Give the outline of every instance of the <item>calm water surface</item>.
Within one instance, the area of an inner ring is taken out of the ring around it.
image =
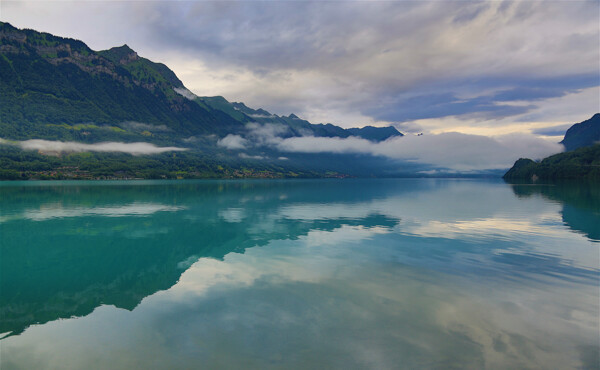
[[[56,369],[297,368],[301,369],[504,368],[599,368],[600,186],[591,184],[509,185],[497,180],[375,180],[139,182],[33,182],[0,184],[0,363],[1,369]]]

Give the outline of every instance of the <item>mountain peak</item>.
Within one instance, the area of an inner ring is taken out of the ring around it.
[[[600,140],[600,113],[596,113],[589,119],[579,123],[577,123],[570,127],[565,134],[564,138],[560,143],[564,145],[567,151],[571,151],[580,147],[592,145]]]
[[[17,28],[16,28],[9,23],[8,22],[4,22],[0,21],[0,31],[8,30],[13,31],[17,30]]]
[[[114,63],[122,64],[126,64],[132,61],[139,59],[138,54],[126,44],[116,47],[111,48],[100,52],[102,55],[110,60]]]
[[[299,117],[297,116],[293,113],[291,114],[287,117],[294,119],[298,119]]]

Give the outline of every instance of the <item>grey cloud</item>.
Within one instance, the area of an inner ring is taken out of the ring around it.
[[[16,141],[16,142],[0,139],[0,144],[16,145],[25,150],[36,150],[46,154],[68,152],[114,152],[127,153],[135,155],[152,154],[156,154],[171,151],[183,151],[187,150],[186,148],[172,147],[158,147],[152,144],[143,142],[130,143],[112,142],[108,142],[92,144],[88,144],[76,142],[66,142],[42,140],[36,140]]]
[[[409,97],[386,102],[386,106],[379,106],[368,109],[365,113],[382,120],[392,121],[396,120],[401,121],[405,121],[429,118],[439,118],[449,116],[461,116],[477,114],[484,119],[501,118],[526,113],[535,107],[534,105],[517,106],[513,105],[498,104],[491,96],[480,96],[469,99],[463,99],[451,93],[435,93],[430,95],[422,95]]]
[[[227,63],[252,70],[256,77],[268,84],[293,82],[295,77],[308,73],[322,74],[321,91],[325,99],[303,97],[309,86],[288,93],[296,98],[291,104],[266,93],[266,107],[276,111],[281,109],[305,111],[309,104],[325,107],[330,104],[322,100],[340,99],[347,110],[356,107],[362,113],[380,120],[395,121],[476,114],[485,119],[494,119],[528,113],[535,105],[515,106],[497,103],[518,100],[535,101],[564,95],[578,89],[598,85],[598,35],[595,3],[479,3],[465,2],[422,4],[401,2],[387,3],[249,3],[190,3],[185,10],[199,21],[181,23],[178,17],[181,10],[165,4],[159,6],[170,17],[163,17],[154,24],[155,36],[194,51],[209,63]],[[466,94],[453,94],[459,86],[467,86]],[[441,96],[447,96],[446,102],[435,102]],[[548,44],[545,34],[552,35],[552,43]],[[557,79],[572,81],[569,87]],[[569,56],[577,49],[577,59]],[[489,90],[499,90],[498,94],[488,94]],[[582,72],[585,78],[572,78]],[[539,82],[532,87],[532,79]]]
[[[572,125],[573,124],[565,124],[567,125],[562,125],[556,126],[546,127],[533,130],[532,131],[533,134],[549,136],[563,136],[566,132]]]
[[[598,85],[600,80],[600,72],[583,74],[575,74],[558,77],[538,78],[520,78],[512,76],[500,79],[489,77],[468,83],[455,79],[449,79],[439,82],[436,88],[424,87],[417,87],[407,92],[391,89],[386,92],[387,99],[372,102],[368,108],[363,110],[364,114],[383,120],[392,121],[404,121],[451,116],[475,117],[486,120],[497,119],[524,114],[534,110],[540,102],[546,99],[559,97]],[[493,92],[473,95],[472,90],[481,91],[496,90]],[[518,105],[511,103],[524,103]]]
[[[599,57],[598,2],[402,2],[124,2],[104,3],[91,13],[92,4],[64,4],[52,2],[52,6],[35,2],[3,7],[3,15],[8,21],[15,20],[17,26],[37,27],[43,25],[42,29],[108,46],[128,43],[142,55],[175,67],[180,60],[199,60],[207,69],[195,74],[193,68],[182,66],[174,72],[185,72],[184,84],[194,91],[205,91],[208,81],[218,87],[218,94],[264,108],[279,114],[295,112],[307,118],[312,111],[327,112],[331,116],[324,121],[351,126],[360,122],[338,122],[362,115],[375,119],[395,122],[450,116],[480,117],[487,120],[518,116],[546,104],[545,100],[599,85]],[[506,104],[517,100],[527,102],[521,106]],[[556,122],[554,115],[538,118]],[[88,19],[84,28],[80,19]]]

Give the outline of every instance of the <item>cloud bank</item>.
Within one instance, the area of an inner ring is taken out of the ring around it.
[[[152,144],[143,142],[128,143],[116,142],[108,142],[92,144],[88,144],[76,142],[66,142],[42,140],[37,139],[22,141],[8,141],[0,138],[0,144],[5,144],[14,145],[26,150],[35,150],[44,153],[84,152],[109,152],[126,153],[134,155],[155,154],[171,151],[184,151],[188,148],[170,147],[158,147]]]
[[[249,131],[247,145],[262,146],[270,146],[282,152],[295,153],[329,153],[362,154],[385,157],[396,160],[425,164],[457,171],[472,171],[509,168],[519,157],[538,159],[563,151],[564,146],[540,138],[533,135],[513,134],[491,137],[479,135],[472,135],[453,132],[434,135],[392,137],[385,141],[377,143],[357,137],[337,138],[305,136],[299,137],[281,137],[276,135],[281,129],[274,125],[249,124],[247,127]]]

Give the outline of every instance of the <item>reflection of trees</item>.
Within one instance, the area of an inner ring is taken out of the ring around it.
[[[220,258],[231,252],[243,253],[247,248],[265,245],[275,239],[294,239],[314,229],[332,230],[343,225],[352,225],[392,227],[399,221],[375,213],[359,219],[343,218],[299,221],[276,216],[280,206],[306,204],[317,207],[319,203],[364,201],[402,191],[388,182],[375,183],[367,189],[358,183],[341,183],[337,181],[303,182],[206,182],[145,186],[94,186],[0,187],[1,199],[0,230],[2,237],[0,271],[0,333],[18,334],[32,324],[88,314],[101,304],[109,304],[131,310],[145,297],[175,284],[184,270],[199,257]],[[167,206],[167,210],[149,214],[115,217],[89,214],[79,217],[53,218],[37,221],[27,220],[27,212],[43,210],[50,213],[57,209],[104,209],[137,204],[155,204]],[[228,208],[243,209],[243,220],[232,223],[219,215]]]
[[[561,203],[563,207],[562,214],[563,221],[567,226],[573,230],[581,232],[594,241],[600,241],[600,205],[600,186],[599,182],[578,181],[579,182],[564,181],[538,185],[524,184],[513,184],[512,188],[515,194],[519,197],[529,197],[533,195],[538,194],[548,199]]]

